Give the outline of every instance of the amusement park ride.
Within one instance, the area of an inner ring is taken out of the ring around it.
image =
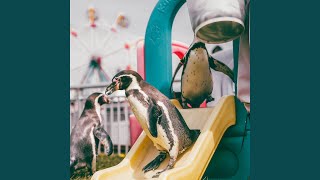
[[[95,7],[88,7],[87,16],[90,23],[79,29],[79,30],[72,27],[70,29],[71,40],[73,40],[71,45],[77,47],[77,51],[81,51],[85,55],[82,57],[88,57],[86,64],[81,65],[75,68],[71,69],[71,71],[75,71],[87,65],[87,70],[82,76],[80,83],[81,85],[86,84],[92,83],[92,79],[95,72],[98,76],[100,82],[110,82],[110,76],[108,71],[102,65],[103,61],[109,65],[118,59],[111,58],[113,55],[120,54],[123,59],[128,59],[117,63],[126,63],[125,68],[130,69],[132,68],[130,60],[130,49],[136,46],[137,43],[140,39],[125,42],[122,44],[117,42],[115,46],[114,40],[121,30],[126,30],[129,25],[129,20],[127,16],[123,13],[119,13],[115,20],[111,25],[99,23],[97,22],[98,18]],[[120,69],[118,67],[113,69]]]

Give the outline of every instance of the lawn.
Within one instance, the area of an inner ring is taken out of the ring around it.
[[[124,157],[124,156],[117,155],[113,154],[110,156],[108,156],[102,153],[103,154],[98,155],[97,160],[97,170],[99,170],[114,166],[120,163]],[[69,179],[72,180],[90,180],[91,176],[90,177],[89,173],[87,169],[83,169],[75,172],[74,176]]]

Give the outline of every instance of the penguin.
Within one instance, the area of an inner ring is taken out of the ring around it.
[[[204,43],[199,41],[195,41],[189,48],[187,52],[179,64],[175,71],[171,84],[170,88],[173,93],[172,87],[174,79],[181,66],[183,66],[183,69],[181,79],[181,97],[180,101],[183,108],[189,108],[188,103],[193,108],[199,108],[203,101],[210,102],[214,100],[214,99],[211,95],[213,88],[213,81],[210,68],[223,73],[230,77],[234,82],[234,77],[233,72],[228,66],[221,62],[213,58],[208,52]],[[215,53],[223,49],[219,46],[216,46],[211,53]]]
[[[105,94],[101,93],[92,93],[86,100],[85,104],[84,109],[79,119],[72,130],[70,138],[70,178],[74,173],[74,171],[85,167],[89,168],[89,173],[92,175],[96,170],[96,159],[99,141],[107,147],[106,150],[108,155],[111,155],[113,152],[113,144],[107,132],[105,131],[101,122],[100,106],[104,104],[110,103],[109,99]]]
[[[169,162],[165,169],[155,174],[153,178],[158,177],[163,172],[173,168],[179,154],[183,153],[187,149],[195,142],[200,134],[200,130],[190,130],[182,116],[178,110],[165,95],[143,80],[141,76],[136,72],[131,70],[125,70],[118,73],[113,77],[112,82],[106,89],[105,93],[109,95],[118,90],[125,90],[126,97],[135,116],[146,134],[154,144],[159,153],[157,157],[146,165],[142,170],[145,173],[151,170],[157,169],[169,153]]]

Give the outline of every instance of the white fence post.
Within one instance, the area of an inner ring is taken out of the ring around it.
[[[121,154],[121,119],[120,110],[121,112],[120,103],[120,99],[121,98],[117,97],[117,119],[118,123],[117,121],[118,125],[118,154]]]
[[[127,138],[125,149],[125,153],[127,153],[129,151],[130,139],[131,138],[130,131],[129,122],[130,124],[129,118],[128,105],[126,102],[124,103],[123,104],[125,119],[125,123],[127,127],[126,128],[129,135],[129,138]]]

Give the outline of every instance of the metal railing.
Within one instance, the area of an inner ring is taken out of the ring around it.
[[[129,114],[131,114],[131,109],[125,98],[124,94],[114,96],[110,96],[112,103],[101,106],[101,115],[103,126],[110,136],[114,145],[114,153],[118,154],[122,153],[126,154],[130,148],[130,133]],[[78,120],[83,110],[85,101],[87,97],[91,94],[95,92],[103,92],[108,84],[106,82],[101,84],[87,85],[74,86],[70,87],[70,135],[74,125]],[[99,144],[98,153],[105,153],[103,149],[106,149]]]

